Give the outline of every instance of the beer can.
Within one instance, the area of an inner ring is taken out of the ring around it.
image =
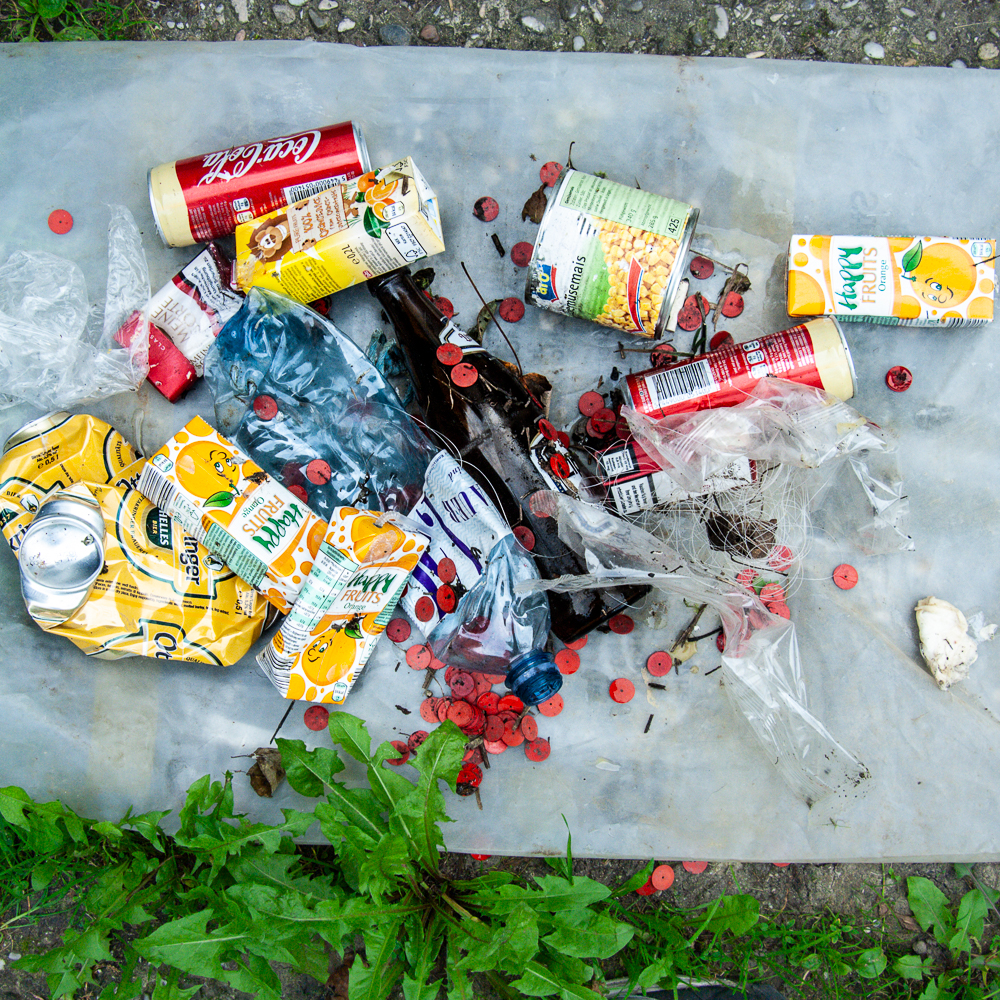
[[[350,121],[317,129],[307,130],[160,165],[149,170],[148,183],[152,213],[158,231],[166,246],[186,246],[235,233],[237,225],[313,195],[371,169],[366,143],[359,125]]]
[[[590,320],[632,334],[652,338],[661,335],[682,276],[684,259],[695,230],[700,210],[682,202],[567,168],[561,173],[542,218],[529,265],[524,300],[551,311]]]
[[[853,361],[842,331],[836,320],[825,317],[757,339],[738,344],[728,344],[714,351],[671,366],[628,375],[625,380],[625,402],[641,413],[656,418],[669,414],[735,405],[745,399],[759,381],[769,375],[820,388],[842,400],[853,398],[856,382]]]

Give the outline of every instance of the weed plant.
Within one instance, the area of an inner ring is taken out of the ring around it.
[[[148,20],[144,11],[144,0],[85,0],[0,0],[0,42],[63,41],[105,40],[109,41],[132,40],[144,40],[149,37]]]
[[[277,740],[291,787],[315,802],[311,811],[284,809],[281,824],[253,823],[235,812],[231,775],[214,782],[206,775],[189,789],[174,836],[163,833],[164,811],[124,816],[119,823],[87,821],[59,802],[37,803],[19,787],[0,788],[0,938],[59,913],[68,925],[58,945],[18,959],[16,967],[46,976],[52,997],[185,999],[201,988],[191,977],[207,977],[266,1000],[279,1000],[281,989],[274,965],[281,962],[326,984],[332,963],[347,955],[349,1000],[381,1000],[400,988],[405,1000],[554,996],[577,1000],[723,978],[740,985],[763,980],[778,981],[787,997],[883,997],[889,1000],[982,1000],[999,995],[997,945],[980,945],[997,894],[983,885],[969,891],[955,909],[929,879],[907,880],[913,916],[937,948],[924,956],[905,952],[884,938],[866,936],[850,919],[829,915],[796,920],[768,919],[749,894],[726,895],[696,910],[636,903],[654,862],[615,888],[573,873],[571,839],[565,857],[549,861],[553,873],[522,880],[509,871],[489,870],[469,879],[449,879],[441,869],[446,790],[454,789],[466,739],[451,722],[435,730],[412,759],[416,781],[383,764],[398,753],[388,742],[374,749],[362,720],[336,712],[328,725],[334,748],[307,749],[301,741]],[[350,788],[336,777],[345,767],[341,752],[362,765],[368,784]],[[317,824],[330,849],[299,848],[295,842]],[[114,982],[94,979],[114,967]],[[604,977],[625,974],[616,984]]]

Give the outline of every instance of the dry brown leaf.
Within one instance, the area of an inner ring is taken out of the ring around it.
[[[913,932],[918,932],[920,929],[919,925],[913,917],[907,914],[896,914],[897,918],[903,927]]]
[[[547,200],[545,194],[546,185],[543,183],[529,198],[523,206],[521,215],[522,221],[529,219],[536,224],[540,223],[545,210],[547,206]]]
[[[272,748],[258,748],[253,755],[257,760],[247,772],[253,789],[260,797],[271,797],[274,791],[278,788],[286,773],[282,765],[280,751]]]
[[[327,997],[331,1000],[348,1000],[349,978],[350,969],[355,958],[355,953],[349,949],[345,951],[343,961],[340,966],[331,973],[326,983],[327,991]]]

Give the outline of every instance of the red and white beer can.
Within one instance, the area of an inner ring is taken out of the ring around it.
[[[185,246],[232,234],[237,225],[330,188],[371,170],[367,147],[359,124],[349,122],[290,134],[156,166],[149,171],[148,182],[153,218],[166,246]]]
[[[851,399],[856,388],[853,361],[839,324],[831,318],[817,319],[749,342],[729,345],[672,366],[628,375],[626,381],[625,401],[637,411],[656,418],[669,414],[736,405],[746,398],[760,380],[769,375],[820,388],[843,400]]]

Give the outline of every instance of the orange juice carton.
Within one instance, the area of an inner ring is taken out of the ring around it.
[[[324,523],[311,509],[277,482],[199,417],[194,418],[149,459],[140,476],[137,489],[222,561],[244,581],[261,592],[279,610],[287,614],[297,598],[310,571],[324,531]]]
[[[244,291],[255,286],[269,289],[306,303],[445,250],[436,196],[409,156],[377,171],[371,171],[236,227],[236,281]]]
[[[985,324],[993,320],[994,304],[996,240],[926,237],[857,236],[804,234],[791,236],[787,269],[787,306],[790,317],[832,315],[841,320],[900,326],[965,326]]]
[[[270,644],[257,656],[257,662],[286,699],[342,704],[365,665],[378,638],[390,620],[398,600],[429,541],[423,533],[410,529],[399,515],[338,507],[326,530],[309,577],[295,605]]]

